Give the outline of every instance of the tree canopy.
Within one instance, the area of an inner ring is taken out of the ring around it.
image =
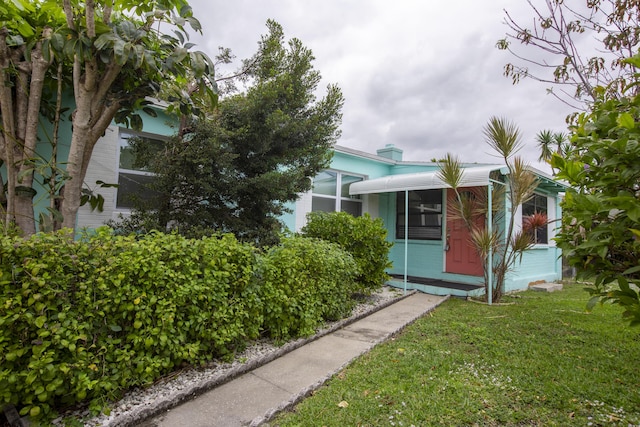
[[[149,214],[155,217],[157,228],[164,229],[173,226],[186,233],[205,229],[236,233],[239,238],[263,244],[274,243],[282,227],[278,217],[285,212],[285,204],[297,199],[299,193],[311,189],[311,178],[329,165],[333,146],[339,135],[343,97],[338,86],[329,85],[325,96],[317,101],[315,92],[322,76],[313,67],[313,53],[296,38],[285,42],[282,26],[273,21],[267,21],[268,34],[261,38],[258,52],[244,64],[252,64],[243,76],[247,88],[245,92],[232,94],[220,100],[214,113],[194,119],[185,132],[168,141],[166,149],[153,159],[151,168],[156,174],[154,188],[159,198]]]
[[[0,160],[7,171],[2,183],[6,192],[2,201],[5,224],[15,222],[26,235],[36,231],[32,200],[38,190],[33,177],[43,176],[41,185],[55,184],[50,212],[57,218],[56,225],[74,228],[77,211],[82,199],[83,182],[94,145],[114,119],[135,129],[142,126],[140,112],[154,113],[146,107],[149,97],[155,97],[162,91],[181,113],[188,113],[193,105],[185,88],[189,83],[215,101],[215,86],[213,65],[207,55],[193,50],[194,45],[188,41],[188,27],[198,32],[202,28],[185,0],[161,0],[150,2],[92,0],[87,2],[76,0],[14,0],[0,5],[0,116],[3,122],[0,137]],[[37,147],[40,121],[45,118],[54,122],[52,144],[56,144],[57,132],[61,119],[60,97],[72,94],[72,136],[67,160],[43,158]],[[66,170],[60,179],[45,176],[57,174],[61,162]],[[52,114],[39,115],[43,104],[48,104]],[[46,87],[58,89],[45,91]]]

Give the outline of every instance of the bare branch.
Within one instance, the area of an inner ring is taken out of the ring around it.
[[[521,77],[528,77],[539,81],[550,82],[554,85],[566,85],[575,87],[575,93],[560,92],[561,95],[568,94],[568,98],[584,103],[585,95],[590,101],[596,98],[595,87],[604,85],[610,95],[615,95],[633,73],[632,67],[622,62],[623,58],[634,55],[640,43],[640,2],[636,0],[593,0],[580,7],[574,2],[570,7],[566,1],[544,0],[544,8],[539,8],[533,4],[533,0],[526,0],[532,10],[533,20],[529,27],[519,24],[509,12],[505,10],[505,23],[509,29],[505,38],[498,43],[499,48],[507,51],[519,60],[532,65],[531,69],[510,64],[505,69],[505,75],[517,83]],[[548,57],[556,57],[562,61],[557,65],[551,65],[547,59],[538,59],[536,55],[518,53],[509,44],[514,41],[518,41],[520,45],[537,50]],[[601,49],[588,42],[589,34],[593,35],[592,40],[600,44]],[[553,76],[553,80],[543,77],[548,71]]]

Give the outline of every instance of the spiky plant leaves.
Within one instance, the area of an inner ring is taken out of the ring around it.
[[[521,137],[520,132],[516,125],[506,119],[493,116],[490,120],[488,124],[483,131],[486,142],[506,160],[510,158],[518,152],[523,147],[523,143]]]
[[[446,157],[439,162],[440,169],[438,172],[438,177],[445,183],[455,190],[455,189],[459,188],[462,180],[462,176],[463,170],[460,162],[457,157],[447,153]]]

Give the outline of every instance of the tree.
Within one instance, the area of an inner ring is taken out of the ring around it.
[[[617,97],[633,76],[633,69],[622,60],[636,53],[640,40],[640,0],[589,0],[584,5],[558,0],[544,0],[541,7],[535,5],[533,0],[527,0],[535,15],[531,27],[518,23],[507,10],[505,21],[510,30],[505,38],[498,41],[497,48],[508,51],[518,60],[519,64],[507,63],[503,73],[516,83],[525,77],[553,85],[548,91],[564,102],[579,109],[596,100],[598,86],[604,87],[610,97]],[[530,49],[523,52],[513,47],[514,41]],[[552,91],[554,86],[560,88],[559,92]],[[594,36],[592,40],[585,36]]]
[[[571,265],[575,267],[580,278],[594,279],[594,285],[588,288],[592,296],[588,307],[592,307],[598,302],[613,302],[624,308],[624,317],[633,325],[640,325],[640,297],[637,286],[640,278],[640,127],[640,95],[607,99],[604,95],[595,102],[589,112],[580,114],[571,128],[572,151],[568,159],[555,153],[550,164],[558,170],[557,177],[565,180],[572,186],[567,190],[563,206],[563,228],[555,239]],[[627,61],[633,66],[640,67],[640,55]]]
[[[549,162],[554,152],[561,155],[567,153],[570,147],[567,142],[567,135],[562,132],[553,132],[549,130],[544,130],[537,133],[536,138],[540,152],[539,161]]]
[[[0,115],[2,119],[2,131],[0,135],[0,158],[6,170],[6,203],[4,223],[16,222],[26,235],[36,230],[31,198],[37,192],[33,185],[37,148],[38,126],[43,98],[43,87],[52,78],[51,67],[61,68],[71,76],[63,81],[65,93],[72,94],[74,104],[71,119],[73,128],[66,168],[66,179],[58,195],[63,227],[75,228],[76,212],[81,204],[83,183],[94,146],[114,119],[135,129],[142,127],[141,110],[153,115],[153,110],[147,108],[147,98],[157,96],[162,89],[183,113],[191,112],[189,96],[185,88],[188,82],[195,82],[194,87],[214,100],[213,64],[204,53],[191,51],[193,45],[188,40],[186,25],[199,32],[201,27],[185,0],[164,0],[142,3],[129,0],[119,1],[42,0],[38,1],[17,0],[0,5]]]
[[[285,203],[296,200],[299,193],[310,189],[312,177],[329,165],[331,149],[338,137],[343,98],[338,86],[329,85],[325,96],[317,101],[315,94],[321,76],[312,66],[313,54],[297,39],[292,39],[285,45],[282,27],[274,21],[267,21],[268,34],[261,39],[258,52],[247,63],[253,64],[243,76],[247,86],[246,92],[228,96],[220,101],[214,114],[194,120],[188,128],[190,133],[171,139],[152,167],[158,176],[154,186],[160,197],[155,205],[159,228],[163,230],[173,225],[183,232],[211,229],[234,233],[241,239],[266,244],[274,243],[281,228],[278,218],[285,210]]]
[[[461,219],[469,230],[471,242],[484,263],[485,295],[495,302],[499,302],[502,296],[506,274],[514,268],[517,260],[521,258],[524,252],[533,246],[532,232],[537,228],[546,225],[546,218],[525,218],[522,223],[530,225],[519,230],[515,229],[516,207],[529,199],[533,194],[537,186],[537,179],[521,158],[515,155],[523,147],[519,131],[515,125],[501,118],[492,117],[484,130],[485,141],[500,155],[509,171],[508,183],[502,184],[488,183],[494,196],[490,207],[484,191],[464,191],[461,186],[463,169],[457,158],[448,154],[440,164],[441,168],[439,174],[442,180],[452,188],[455,197],[449,201],[448,208],[452,210],[453,217]],[[505,203],[509,203],[506,229],[500,225],[505,223]],[[476,220],[480,218],[486,218],[486,222]],[[490,224],[488,212],[491,207]]]

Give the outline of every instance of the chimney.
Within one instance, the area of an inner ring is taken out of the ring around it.
[[[377,150],[377,155],[383,157],[396,161],[402,161],[403,154],[403,150],[395,147],[394,144],[388,144],[383,148]]]

